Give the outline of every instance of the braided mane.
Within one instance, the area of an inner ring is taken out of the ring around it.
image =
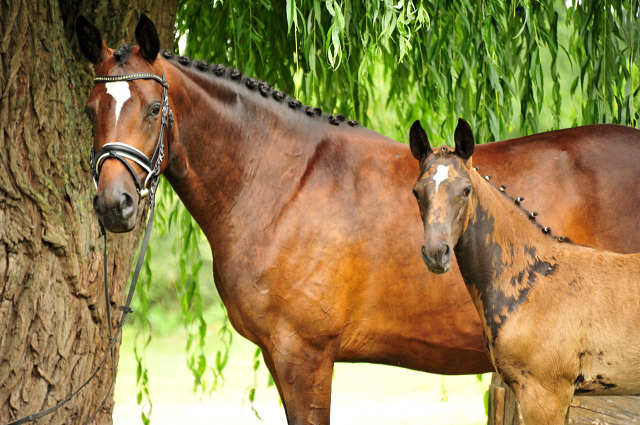
[[[185,67],[194,68],[200,72],[213,74],[214,76],[227,79],[238,83],[253,91],[258,91],[264,98],[273,98],[277,103],[285,104],[290,108],[301,112],[310,117],[318,117],[331,124],[337,126],[345,122],[350,126],[359,126],[358,122],[354,120],[347,120],[346,116],[339,114],[333,115],[323,114],[321,108],[304,105],[298,100],[288,95],[284,92],[273,88],[270,84],[243,75],[241,71],[237,69],[226,67],[220,64],[209,64],[205,61],[197,60],[193,60],[187,56],[178,56],[167,50],[162,50],[160,53],[163,58],[171,61]],[[131,48],[124,45],[115,52],[114,56],[122,50],[119,56],[115,56],[117,60],[126,60],[130,54],[130,51],[127,53]]]

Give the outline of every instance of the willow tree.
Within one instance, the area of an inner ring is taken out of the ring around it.
[[[305,102],[351,115],[377,130],[403,141],[409,120],[420,117],[427,121],[435,133],[451,134],[460,115],[468,117],[483,142],[507,137],[516,128],[523,134],[559,127],[563,107],[573,106],[571,99],[561,99],[561,84],[573,94],[578,86],[586,96],[578,100],[581,113],[574,125],[601,122],[634,124],[637,118],[638,54],[638,2],[634,0],[603,1],[585,0],[570,8],[564,1],[526,0],[469,2],[463,1],[429,0],[370,1],[360,0],[286,0],[286,7],[278,1],[216,1],[204,4],[193,0],[181,0],[178,15],[178,36],[187,36],[186,54],[195,58],[236,66],[248,75],[271,82]],[[540,127],[539,114],[545,106],[552,117],[548,125]],[[562,76],[558,68],[559,56],[569,60],[571,68]]]
[[[144,12],[153,17],[166,45],[173,45],[176,0],[158,2],[145,0],[111,3],[101,0],[74,2],[14,0],[0,2],[0,319],[3,329],[0,339],[0,424],[55,405],[65,399],[93,373],[109,345],[108,326],[114,327],[120,315],[114,313],[112,323],[107,323],[103,280],[103,245],[92,207],[93,188],[88,165],[88,157],[92,142],[90,125],[83,116],[84,104],[92,86],[93,70],[78,49],[73,23],[81,13],[98,24],[110,46],[131,39],[139,14]],[[93,381],[58,411],[41,419],[37,423],[83,423],[106,396],[111,381],[112,365],[107,362]],[[111,308],[123,304],[124,292],[140,232],[108,237]],[[114,400],[112,394],[92,423],[110,423]]]

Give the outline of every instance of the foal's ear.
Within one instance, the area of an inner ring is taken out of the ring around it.
[[[145,14],[141,14],[140,19],[136,27],[135,32],[136,40],[140,48],[139,52],[144,59],[149,62],[153,62],[157,57],[160,47],[160,41],[155,27],[153,23]]]
[[[471,157],[474,151],[475,143],[471,127],[463,118],[459,118],[459,122],[454,134],[455,145],[455,149],[454,153],[463,159],[466,160]]]
[[[419,120],[416,120],[413,124],[410,129],[410,145],[411,151],[414,157],[419,161],[425,158],[432,153],[432,150],[429,143],[428,137]]]
[[[93,63],[94,65],[102,61],[106,56],[108,49],[102,38],[99,30],[82,15],[79,15],[76,20],[76,33],[81,50],[87,59]]]

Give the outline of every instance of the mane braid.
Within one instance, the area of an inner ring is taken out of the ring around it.
[[[310,117],[314,118],[318,117],[323,120],[333,125],[339,126],[340,124],[345,122],[352,127],[361,125],[356,120],[347,120],[346,116],[339,114],[334,115],[323,114],[321,108],[304,105],[298,100],[286,94],[285,92],[277,90],[267,83],[243,75],[240,70],[233,68],[228,68],[221,64],[216,64],[210,65],[206,61],[196,60],[192,60],[187,56],[176,56],[170,51],[161,49],[160,53],[163,58],[179,64],[185,67],[192,67],[201,72],[206,73],[211,73],[217,77],[224,78],[237,82],[243,85],[251,91],[257,91],[265,98],[272,97],[276,102],[287,105],[291,109],[299,111]]]
[[[529,219],[539,228],[541,232],[547,235],[552,238],[556,241],[562,243],[569,243],[575,245],[573,241],[569,238],[565,236],[558,236],[551,233],[549,228],[541,225],[537,220],[538,212],[530,212],[521,206],[521,200],[524,200],[524,198],[514,198],[509,195],[506,191],[506,187],[504,185],[499,188],[492,184],[489,180],[492,176],[483,176],[477,171],[477,167],[474,167],[472,170],[477,172],[480,177],[488,183],[492,187],[500,192],[515,204],[520,210],[524,212]],[[545,231],[545,229],[549,229],[549,231]]]

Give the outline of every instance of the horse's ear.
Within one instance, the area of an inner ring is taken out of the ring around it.
[[[87,59],[91,61],[94,64],[101,62],[106,56],[108,49],[102,38],[99,30],[82,15],[79,15],[76,20],[76,33],[81,50]]]
[[[153,62],[157,57],[160,47],[160,41],[155,27],[153,23],[145,14],[141,14],[140,19],[136,27],[135,32],[136,40],[140,48],[140,54],[147,62]]]
[[[471,157],[474,151],[475,143],[473,135],[472,130],[468,122],[461,118],[459,118],[458,124],[454,134],[455,145],[455,149],[454,153],[463,159],[466,160]]]
[[[410,129],[410,145],[411,151],[414,157],[419,161],[425,158],[432,153],[432,150],[429,142],[428,137],[419,120],[416,120],[413,124]]]

